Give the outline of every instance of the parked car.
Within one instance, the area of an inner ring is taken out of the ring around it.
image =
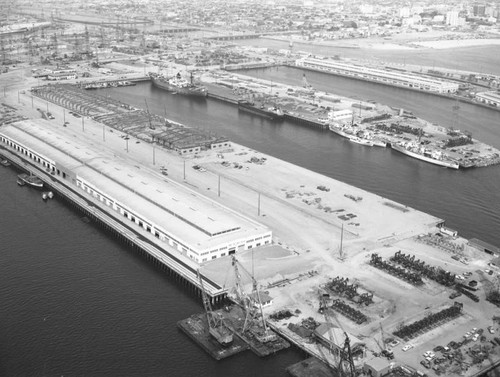
[[[405,352],[411,349],[412,347],[413,349],[413,345],[409,344],[406,345],[402,347],[402,351]]]

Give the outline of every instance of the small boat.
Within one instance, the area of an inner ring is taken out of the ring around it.
[[[7,159],[2,159],[4,160],[0,161],[0,164],[4,166],[4,167],[8,167],[12,165],[11,164]]]
[[[25,173],[23,173],[18,175],[18,179],[17,183],[20,185],[28,184],[30,186],[37,188],[42,188],[43,186],[43,182],[41,179],[34,175],[29,175]],[[24,184],[20,184],[20,181],[24,182]]]

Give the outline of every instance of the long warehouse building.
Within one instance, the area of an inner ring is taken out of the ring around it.
[[[57,134],[40,124],[45,121],[41,120],[37,122],[25,121],[0,127],[0,146],[22,156],[32,164],[37,165],[74,190],[103,208],[114,213],[128,223],[133,223],[138,231],[152,235],[158,245],[169,245],[168,249],[174,249],[194,262],[201,263],[248,249],[272,243],[272,231],[259,223],[217,203],[210,199],[146,167],[128,163],[115,157],[111,153],[93,148],[83,141],[68,136],[62,132]]]
[[[343,63],[328,59],[304,58],[296,60],[296,66],[318,71],[365,80],[377,82],[388,85],[393,85],[413,89],[441,93],[453,93],[457,92],[459,88],[459,84],[450,81],[426,77],[415,74],[393,70],[378,69],[365,66]]]

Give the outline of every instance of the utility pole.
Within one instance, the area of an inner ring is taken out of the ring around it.
[[[183,160],[183,179],[186,180],[186,162],[187,161]]]
[[[219,178],[221,178],[219,174],[218,179],[218,197],[220,197],[220,185],[221,179]]]
[[[261,203],[260,196],[260,191],[258,194],[258,216],[260,216],[260,207]]]
[[[340,259],[343,259],[343,224],[342,222],[341,234],[340,247],[339,251],[340,257]]]

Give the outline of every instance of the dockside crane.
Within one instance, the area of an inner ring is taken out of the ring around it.
[[[149,126],[150,129],[154,130],[155,128],[152,124],[151,120],[151,116],[147,102],[146,98],[145,101],[148,116]],[[154,140],[154,135],[153,137],[153,142]]]
[[[347,333],[343,328],[343,327],[333,311],[332,312],[332,316],[335,321],[337,326],[341,329],[345,337],[343,348],[336,352],[335,353],[330,345],[330,350],[335,359],[334,361],[337,363],[337,370],[340,377],[355,377],[356,375],[354,363],[350,346],[350,339]],[[322,312],[328,325],[333,324],[329,312],[327,303],[325,297],[320,292],[320,312]],[[336,344],[340,344],[335,338],[334,334],[330,327],[328,327],[329,336],[331,341],[335,341]]]
[[[225,347],[230,345],[233,341],[233,335],[230,330],[226,327],[224,323],[221,315],[216,315],[214,312],[207,294],[204,287],[200,272],[197,269],[197,275],[201,290],[202,296],[203,305],[205,310],[207,321],[209,329],[209,334],[221,345]]]
[[[242,306],[245,312],[245,320],[242,331],[245,332],[249,330],[251,322],[260,316],[260,323],[263,329],[263,333],[255,336],[263,343],[272,341],[277,339],[277,335],[269,329],[266,323],[262,307],[262,304],[258,287],[258,283],[252,274],[250,274],[238,260],[232,254],[232,265],[235,271],[236,285],[236,293],[238,301]],[[243,291],[241,284],[241,275],[238,266],[249,276],[252,282],[252,293],[254,297],[252,298]]]

